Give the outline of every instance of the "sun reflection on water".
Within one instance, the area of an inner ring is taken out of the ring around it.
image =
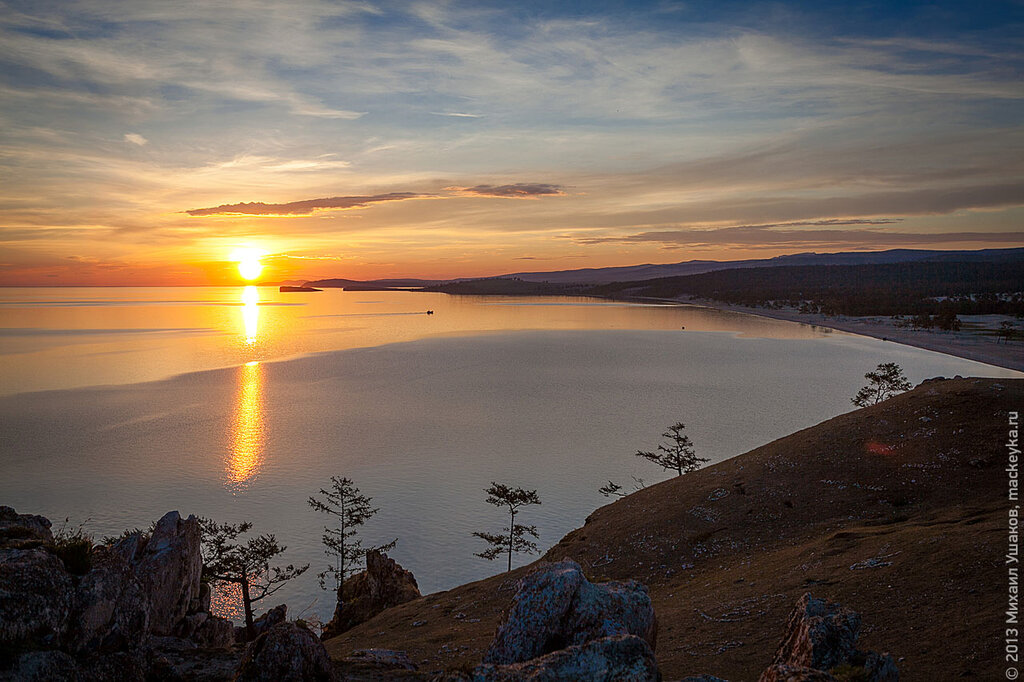
[[[258,475],[262,467],[265,436],[264,431],[262,380],[262,368],[259,362],[254,361],[246,364],[240,368],[237,406],[233,423],[231,450],[226,469],[227,485],[237,492],[245,489],[254,477]]]
[[[252,345],[256,340],[258,335],[259,315],[259,303],[260,299],[258,289],[254,286],[246,286],[243,291],[242,297],[243,309],[243,319],[246,343]]]

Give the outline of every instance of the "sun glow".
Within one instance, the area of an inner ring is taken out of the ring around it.
[[[232,253],[230,259],[238,263],[238,270],[241,277],[249,282],[259,277],[263,269],[261,259],[267,254],[263,251],[249,247],[237,249]]]

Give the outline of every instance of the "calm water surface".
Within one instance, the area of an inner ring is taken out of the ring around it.
[[[393,556],[413,571],[426,593],[496,573],[501,567],[472,556],[482,549],[470,532],[499,530],[503,516],[485,504],[482,489],[494,480],[537,489],[544,503],[526,512],[527,522],[538,524],[543,547],[550,546],[605,501],[596,491],[608,478],[626,484],[632,474],[652,482],[666,478],[662,471],[632,456],[636,448],[654,448],[665,425],[683,419],[700,452],[715,462],[846,411],[865,371],[884,361],[900,362],[913,382],[941,374],[1019,377],[1020,373],[884,342],[792,323],[687,306],[639,305],[584,299],[461,297],[409,292],[341,292],[284,295],[270,288],[0,289],[0,503],[57,520],[69,516],[97,536],[147,524],[171,508],[233,522],[249,519],[287,544],[286,562],[322,564],[319,536],[323,520],[304,501],[333,475],[349,476],[381,509],[364,529],[367,542],[400,541]],[[333,606],[311,571],[275,596],[292,610],[328,616]]]

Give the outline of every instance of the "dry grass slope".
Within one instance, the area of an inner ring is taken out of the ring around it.
[[[805,590],[854,609],[863,615],[862,647],[894,654],[905,680],[1001,677],[1000,637],[1005,601],[1005,472],[1007,412],[1024,407],[1024,380],[960,379],[928,382],[880,405],[848,413],[695,473],[655,485],[595,511],[583,527],[566,535],[544,559],[575,558],[595,580],[635,578],[649,585],[660,624],[657,655],[667,680],[707,672],[732,680],[754,680],[772,656],[791,606]],[[422,598],[385,612],[326,644],[335,659],[356,648],[381,647],[407,650],[423,670],[439,670],[478,662],[526,568]]]

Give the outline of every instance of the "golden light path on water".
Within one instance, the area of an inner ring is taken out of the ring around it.
[[[262,468],[265,442],[264,423],[262,367],[258,361],[250,361],[239,368],[239,372],[236,407],[232,425],[230,452],[226,467],[226,483],[235,493],[243,491]],[[245,343],[251,347],[258,338],[259,307],[259,293],[255,286],[246,286],[242,295],[242,311]]]
[[[257,287],[249,285],[244,288],[242,296],[243,309],[242,310],[246,344],[251,345],[255,343],[258,334],[259,316],[259,303],[260,299]]]

